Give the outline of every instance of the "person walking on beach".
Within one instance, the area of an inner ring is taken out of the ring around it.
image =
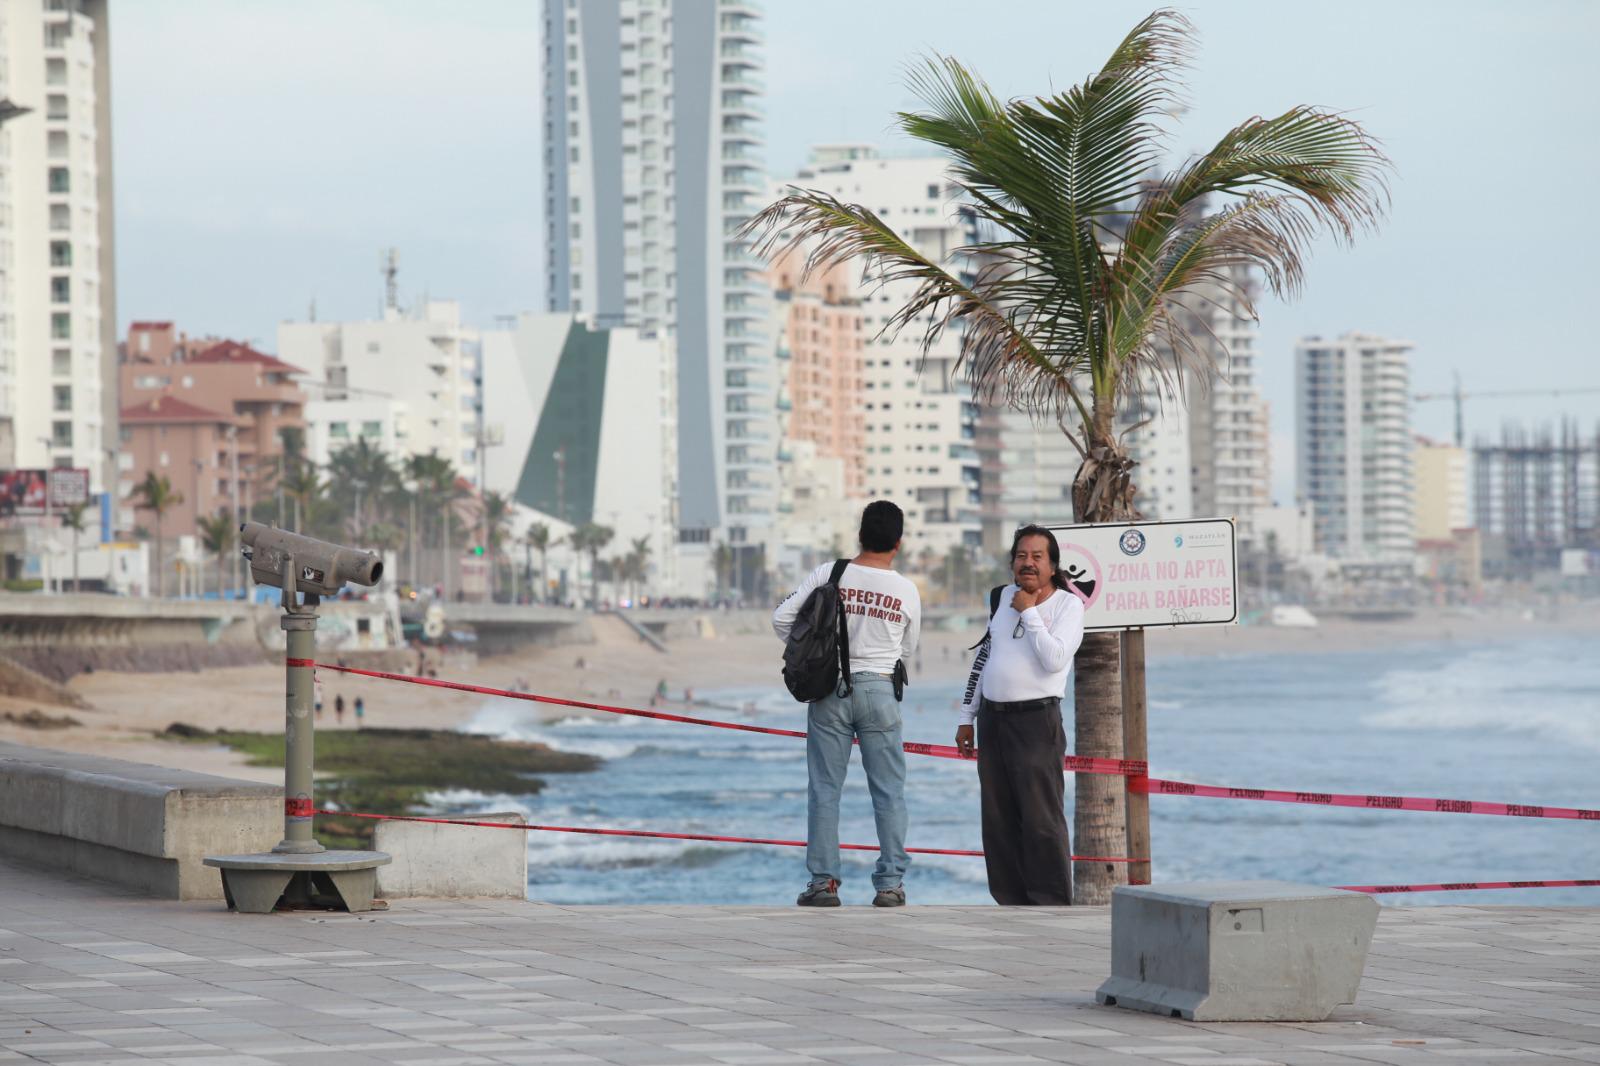
[[[808,792],[807,866],[811,880],[796,902],[801,906],[832,907],[840,906],[839,802],[854,742],[859,742],[881,849],[872,877],[875,907],[903,906],[906,899],[903,878],[910,861],[905,849],[907,812],[904,795],[905,769],[899,687],[904,661],[913,657],[920,633],[920,597],[914,584],[891,568],[901,548],[904,520],[899,506],[882,499],[865,507],[859,529],[860,553],[848,562],[838,580],[840,610],[844,612],[849,653],[848,684],[809,704],[807,734]],[[774,612],[773,628],[786,642],[800,610],[812,591],[830,582],[835,564],[827,563],[814,570]]]
[[[1069,671],[1084,633],[1084,606],[1060,572],[1060,550],[1052,532],[1033,524],[1016,530],[1011,551],[1013,583],[997,589],[988,630],[975,658],[965,691],[955,742],[963,757],[973,757],[976,719],[983,847],[991,896],[1001,905],[1070,905],[1070,840],[1063,805],[1065,738],[1061,707]]]
[[[337,724],[342,724],[344,709],[345,711],[345,701],[342,694],[336,694],[334,706]]]
[[[321,682],[320,678],[314,680],[314,712],[315,718],[319,720],[323,709],[323,699],[324,693],[322,680]]]
[[[353,707],[356,729],[360,729],[362,725],[364,714],[364,698],[359,695],[354,698]]]

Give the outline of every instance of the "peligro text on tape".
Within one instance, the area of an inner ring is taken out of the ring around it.
[[[1600,810],[1552,806],[1392,795],[1339,793],[1224,787],[1133,775],[1129,777],[1128,787],[1130,791],[1153,795],[1176,795],[1343,807],[1534,818],[1600,820]]]
[[[1415,893],[1423,892],[1578,887],[1600,887],[1600,880],[1569,880],[1556,880],[1475,882],[1348,886],[1335,886],[1343,890],[1374,894]]]
[[[311,665],[317,668],[359,676],[546,704],[619,714],[656,720],[803,739],[805,732],[581,701],[459,682],[296,659],[291,659],[289,665]],[[1064,771],[1105,774],[1124,776],[1148,774],[1148,765],[1144,761],[1075,756],[1066,756],[1063,761]],[[955,746],[908,742],[902,745],[907,753],[954,759],[965,758]]]
[[[486,828],[592,835],[684,840],[796,847],[807,847],[807,841],[767,838],[760,838],[591,827],[582,827],[478,821],[405,815],[389,815],[316,808],[314,814],[386,821],[399,821]],[[907,847],[907,853],[971,857],[983,857],[983,851],[962,849],[943,849]],[[1128,863],[1136,860],[1119,857],[1086,856],[1072,855],[1072,860],[1084,862]],[[877,845],[840,843],[841,850],[880,851]]]

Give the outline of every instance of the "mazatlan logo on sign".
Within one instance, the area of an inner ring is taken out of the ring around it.
[[[1062,573],[1086,605],[1085,624],[1090,631],[1185,625],[1235,624],[1238,616],[1234,525],[1232,519],[1204,519],[1178,522],[1147,522],[1051,527],[1060,545]]]

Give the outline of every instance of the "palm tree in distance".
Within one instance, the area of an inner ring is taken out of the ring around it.
[[[218,599],[222,598],[224,574],[234,540],[237,526],[231,514],[225,510],[213,515],[200,517],[195,524],[200,535],[202,546],[216,558],[216,584]]]
[[[495,598],[497,580],[502,560],[505,555],[504,546],[510,535],[510,526],[512,510],[512,500],[509,494],[489,492],[483,496],[484,522],[487,533],[487,542],[484,546],[489,563],[489,593],[491,601]]]
[[[591,609],[598,609],[599,602],[598,591],[600,564],[599,553],[610,543],[614,536],[614,530],[609,527],[588,522],[573,530],[568,540],[575,551],[588,553],[590,558],[591,593]]]
[[[534,550],[538,550],[540,557],[540,582],[538,594],[529,598],[533,602],[542,602],[548,597],[549,589],[547,566],[547,558],[548,550],[551,545],[551,529],[546,523],[536,523],[530,525],[524,535],[525,557]],[[531,580],[531,559],[528,559],[528,571]]]
[[[434,450],[424,455],[413,455],[407,461],[407,473],[409,478],[416,483],[425,515],[435,515],[439,532],[438,545],[440,549],[441,569],[440,585],[448,599],[453,584],[450,547],[455,505],[462,495],[457,485],[457,476],[453,464]]]
[[[154,537],[156,548],[154,564],[157,574],[156,595],[164,597],[166,593],[163,523],[165,515],[174,507],[183,503],[184,496],[174,489],[169,479],[151,470],[133,490],[132,499],[137,510],[147,510],[153,512],[155,519]]]
[[[79,576],[79,546],[80,536],[86,529],[85,514],[89,503],[85,501],[67,506],[62,515],[62,524],[72,532],[72,551],[73,555],[72,572],[72,587],[74,592],[81,592],[81,584]]]
[[[1377,222],[1386,204],[1387,159],[1361,126],[1346,116],[1303,105],[1271,118],[1251,118],[1223,135],[1213,148],[1161,177],[1165,122],[1179,110],[1178,84],[1194,31],[1175,10],[1159,10],[1140,22],[1086,81],[1050,97],[1002,102],[984,82],[952,58],[932,59],[910,79],[925,109],[898,115],[901,130],[946,152],[958,197],[977,225],[980,241],[956,252],[950,269],[912,245],[869,209],[796,188],[750,220],[741,231],[762,255],[805,254],[809,273],[858,259],[869,278],[909,285],[913,293],[885,322],[886,333],[917,324],[926,353],[953,326],[960,333],[960,360],[976,391],[1060,426],[1082,456],[1070,493],[1078,521],[1115,522],[1137,517],[1131,461],[1114,425],[1128,389],[1153,376],[1182,388],[1185,369],[1215,373],[1215,341],[1203,324],[1220,293],[1253,312],[1247,274],[1258,271],[1280,297],[1298,291],[1310,242],[1324,231],[1347,243]],[[1075,668],[1076,752],[1093,756],[1122,753],[1118,636],[1093,633],[1084,640]],[[1125,855],[1121,780],[1081,774],[1075,792],[1076,847],[1091,854]],[[1104,903],[1122,871],[1110,864],[1080,864],[1075,892],[1079,902]]]

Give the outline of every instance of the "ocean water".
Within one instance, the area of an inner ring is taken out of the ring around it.
[[[1355,653],[1156,658],[1149,664],[1151,765],[1153,775],[1224,786],[1389,794],[1600,808],[1600,656],[1590,640],[1412,646]],[[1157,795],[1151,799],[1155,880],[1274,878],[1329,885],[1600,878],[1600,823],[1338,808]],[[539,796],[453,795],[445,798],[453,810],[521,810],[540,823],[791,839],[805,837],[806,767],[802,740],[621,717],[538,723],[519,703],[489,700],[466,729],[604,756],[604,767],[590,774],[551,775]],[[806,881],[802,848],[529,833],[530,898],[563,903],[661,903],[788,904]],[[975,766],[958,761],[908,755],[909,844],[937,848],[981,848]],[[914,856],[906,887],[914,903],[988,904],[981,858]],[[777,687],[704,690],[699,716],[803,730],[804,709]],[[904,707],[906,740],[951,743],[960,684],[912,682]],[[1600,906],[1600,887],[1439,893],[1380,897],[1388,905],[1459,903]],[[875,845],[868,793],[858,761],[853,763],[843,801],[841,840]],[[847,905],[869,902],[872,852],[846,853],[842,894]]]

